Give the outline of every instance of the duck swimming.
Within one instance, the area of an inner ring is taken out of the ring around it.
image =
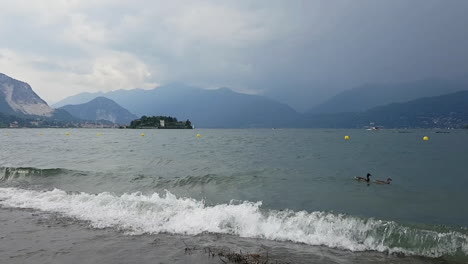
[[[369,173],[368,172],[366,178],[360,177],[355,177],[355,179],[359,181],[368,182],[369,184],[370,180],[370,177],[373,176]]]
[[[381,184],[391,184],[392,180],[391,178],[387,178],[387,179],[386,181],[382,180],[375,180],[374,183]]]

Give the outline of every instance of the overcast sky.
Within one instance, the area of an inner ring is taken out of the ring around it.
[[[468,75],[468,0],[382,0],[232,1],[54,0],[0,0],[0,72],[29,83],[40,96],[50,103],[81,92],[109,91],[118,89],[151,88],[171,82],[181,82],[208,88],[227,87],[240,92],[264,94],[290,104],[299,109],[338,91],[368,82],[394,82],[427,78],[457,78]]]

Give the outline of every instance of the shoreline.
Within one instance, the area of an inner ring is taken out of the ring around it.
[[[51,213],[28,209],[0,207],[0,263],[103,263],[137,263],[141,264],[152,263],[224,263],[218,256],[212,257],[207,252],[229,251],[263,255],[268,254],[269,263],[320,263],[327,264],[350,263],[406,263],[419,264],[428,263],[435,264],[450,263],[444,260],[415,257],[404,257],[376,252],[355,252],[302,244],[255,239],[216,234],[206,234],[195,236],[164,234],[127,235],[122,231],[118,231],[111,228],[103,229],[93,229],[85,222]]]

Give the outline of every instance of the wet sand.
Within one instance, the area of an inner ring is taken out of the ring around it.
[[[111,229],[90,229],[84,224],[75,223],[72,219],[61,218],[51,214],[40,213],[29,210],[7,209],[3,207],[0,211],[0,263],[115,263],[219,263],[211,260],[202,251],[186,254],[184,249],[185,247],[181,239],[176,239],[169,235],[147,236],[129,236]]]
[[[352,252],[285,242],[278,242],[259,239],[247,239],[226,235],[208,234],[196,236],[186,236],[165,234],[132,236],[114,229],[91,229],[86,222],[78,222],[72,219],[53,214],[29,210],[0,207],[0,263],[78,263],[82,264],[91,263],[137,263],[141,264],[152,263],[223,263],[218,256],[212,258],[206,252],[206,248],[218,251],[224,249],[238,252],[268,254],[270,263],[323,263],[327,264],[362,263],[401,263],[405,264],[446,263],[445,261],[413,257],[402,257],[373,252]]]

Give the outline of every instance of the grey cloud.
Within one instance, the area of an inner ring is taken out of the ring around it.
[[[122,54],[126,58],[130,56],[135,64],[151,72],[146,81],[148,85],[153,83],[182,82],[210,87],[225,86],[240,90],[261,93],[288,103],[299,109],[303,109],[341,90],[369,82],[392,82],[429,78],[454,78],[468,74],[468,32],[467,1],[405,0],[380,1],[363,0],[359,1],[220,1],[112,1],[95,4],[90,1],[78,7],[72,7],[63,14],[57,15],[56,22],[43,25],[35,23],[34,18],[22,17],[21,11],[0,18],[2,40],[0,48],[12,50],[18,53],[35,54],[50,58],[50,62],[40,62],[47,68],[32,65],[29,70],[53,71],[60,74],[53,64],[60,60],[99,60],[100,54]],[[141,73],[139,79],[134,85],[142,85]],[[5,27],[6,22],[18,27]],[[74,71],[72,66],[63,71]],[[100,81],[107,86],[113,83]],[[52,89],[44,92],[53,95]],[[79,91],[77,87],[70,95]]]

